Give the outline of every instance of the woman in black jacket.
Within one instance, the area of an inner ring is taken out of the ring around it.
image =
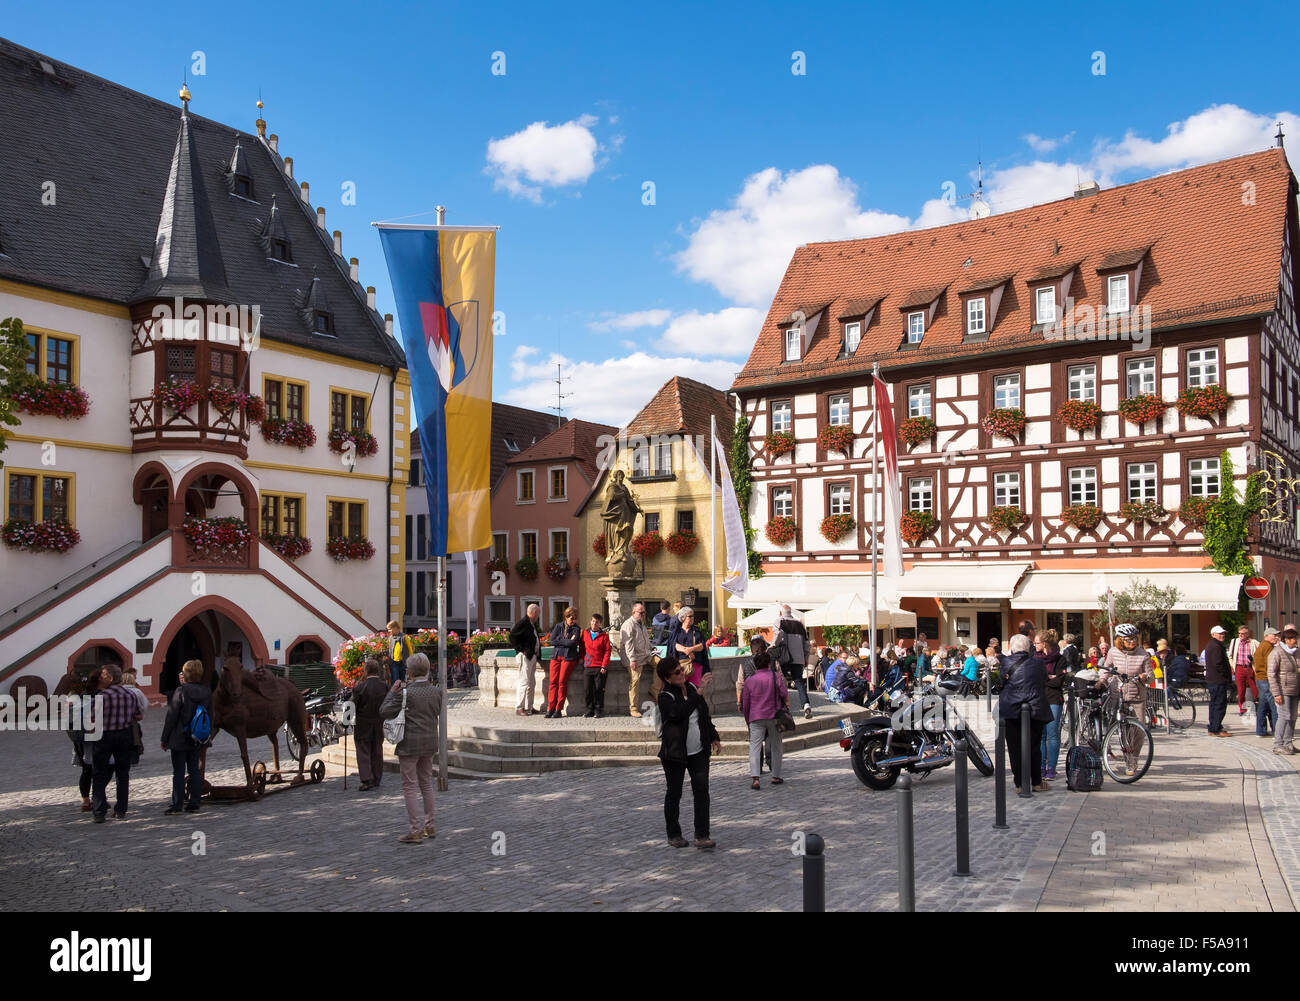
[[[695,847],[708,850],[717,844],[709,836],[709,805],[708,773],[710,752],[717,753],[721,750],[720,738],[711,720],[707,701],[700,694],[695,685],[686,680],[686,673],[678,661],[670,657],[661,660],[656,669],[663,686],[658,698],[658,710],[661,727],[661,747],[659,754],[667,781],[664,809],[669,844],[678,848],[686,846],[679,820],[679,810],[685,774],[689,771],[694,802]]]
[[[1043,781],[1055,779],[1060,749],[1060,721],[1063,715],[1064,697],[1064,684],[1069,676],[1064,654],[1057,646],[1058,635],[1053,628],[1040,633],[1036,643],[1041,644],[1037,656],[1043,658],[1045,670],[1045,693],[1052,720],[1046,723],[1040,743]]]
[[[1003,661],[1002,667],[1004,683],[999,702],[999,717],[1002,721],[1016,789],[1020,792],[1022,778],[1029,778],[1035,791],[1044,792],[1048,790],[1041,777],[1042,758],[1041,749],[1042,735],[1046,725],[1053,717],[1045,692],[1047,673],[1044,657],[1030,655],[1030,639],[1019,632],[1010,640],[1010,653]],[[1022,747],[1020,714],[1022,706],[1028,704],[1031,708],[1031,776],[1021,776]]]

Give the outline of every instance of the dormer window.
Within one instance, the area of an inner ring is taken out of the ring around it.
[[[1055,285],[1049,285],[1035,289],[1035,323],[1039,324],[1052,323],[1056,321],[1056,292]]]
[[[785,345],[784,358],[787,362],[800,360],[801,356],[802,329],[798,326],[789,328],[785,332]]]
[[[328,312],[318,310],[313,313],[313,328],[314,332],[322,334],[333,334],[332,314]]]
[[[845,322],[844,327],[843,347],[842,354],[845,357],[852,356],[856,351],[860,342],[861,336],[861,323],[856,321],[854,322]]]
[[[925,330],[925,311],[915,311],[908,314],[907,325],[907,343],[912,344],[919,344],[922,340]]]
[[[287,240],[277,239],[270,242],[270,255],[272,259],[282,261],[290,264],[292,260],[290,245]]]
[[[503,443],[507,451],[513,453],[517,453],[520,451],[520,447],[514,438],[507,437],[503,439]]]
[[[253,199],[253,186],[251,177],[247,175],[239,175],[234,178],[233,186],[235,195],[251,200]]]
[[[1129,274],[1124,274],[1107,276],[1107,309],[1110,314],[1129,312],[1130,305],[1129,283]]]
[[[987,297],[980,296],[968,299],[966,303],[966,332],[968,336],[986,333],[987,327]]]

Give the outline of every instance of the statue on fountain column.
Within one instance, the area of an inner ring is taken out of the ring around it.
[[[616,578],[630,576],[632,557],[630,546],[634,531],[636,515],[643,513],[635,495],[624,482],[625,476],[623,470],[614,470],[601,514],[604,523],[606,544],[606,563],[610,576]]]

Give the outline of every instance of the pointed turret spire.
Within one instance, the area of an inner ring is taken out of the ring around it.
[[[149,274],[131,301],[179,296],[197,300],[231,302],[234,298],[228,287],[226,274],[196,150],[191,121],[183,109],[166,190],[162,205]],[[180,96],[187,105],[189,98],[188,88],[183,87]]]

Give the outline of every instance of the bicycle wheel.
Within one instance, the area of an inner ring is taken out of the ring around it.
[[[1131,717],[1124,717],[1113,724],[1106,733],[1101,754],[1104,768],[1113,780],[1122,784],[1131,784],[1141,778],[1149,768],[1153,753],[1152,734],[1146,725]]]
[[[1076,745],[1075,720],[1075,714],[1071,703],[1067,701],[1059,723],[1060,727],[1060,744],[1067,752]]]
[[[1088,713],[1086,717],[1082,722],[1080,739],[1088,744],[1095,751],[1100,754],[1102,751],[1105,732],[1105,721],[1103,711],[1098,708]]]
[[[1179,729],[1185,729],[1194,724],[1196,717],[1196,708],[1194,703],[1190,698],[1176,690],[1170,690],[1169,695],[1168,717],[1172,726]]]

